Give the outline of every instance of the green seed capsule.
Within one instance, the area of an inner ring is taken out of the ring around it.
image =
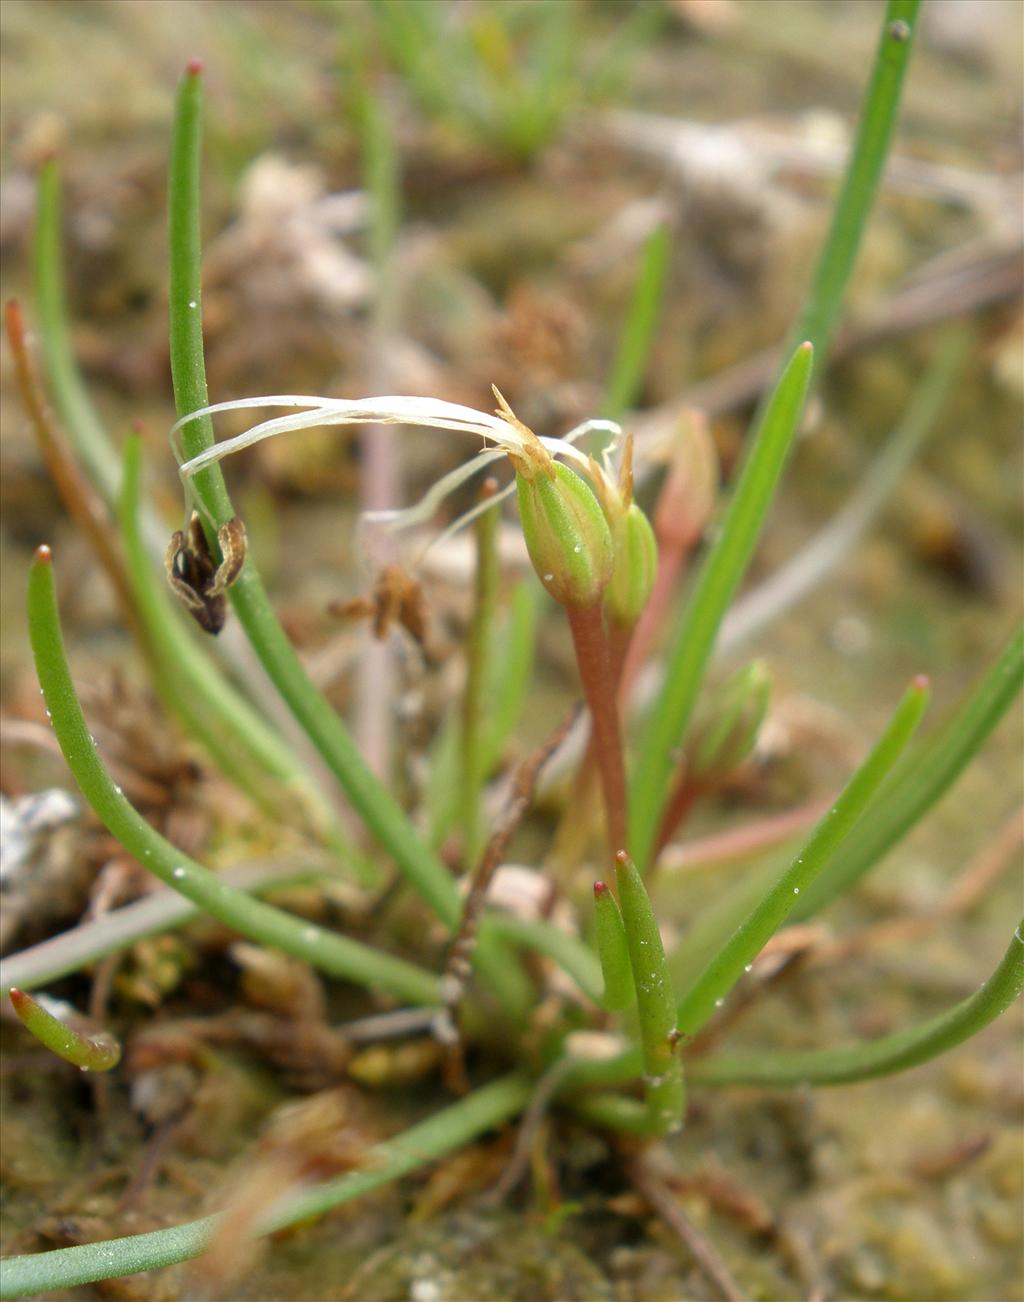
[[[654,585],[657,571],[657,544],[653,530],[645,514],[635,503],[631,503],[627,510],[613,519],[612,528],[615,560],[613,574],[605,594],[605,606],[610,619],[621,626],[631,628],[636,624],[646,605]]]
[[[545,588],[561,605],[590,606],[599,601],[612,575],[614,557],[611,533],[597,498],[583,479],[561,463],[551,461],[549,468],[539,470],[529,477],[517,468],[517,490],[522,528],[532,563]]]

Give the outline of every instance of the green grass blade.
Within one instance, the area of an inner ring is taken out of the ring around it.
[[[643,247],[640,270],[626,317],[602,406],[604,416],[617,422],[635,402],[644,378],[655,336],[666,285],[671,249],[670,235],[667,227],[660,226],[651,233]]]
[[[833,853],[855,827],[911,739],[926,708],[929,695],[926,680],[915,681],[899,703],[884,733],[790,866],[710,962],[679,1005],[679,1031],[689,1039],[697,1034],[763,947],[791,913],[798,898],[825,867]]]
[[[669,970],[676,990],[688,989],[727,940],[762,899],[779,877],[785,862],[785,856],[772,855],[765,861],[751,866],[738,881],[723,886],[721,893],[697,912],[682,938],[668,955]]]
[[[855,490],[837,513],[795,555],[749,593],[737,599],[724,620],[717,648],[719,654],[731,653],[804,599],[847,559],[888,500],[943,415],[963,373],[963,364],[975,333],[958,323],[947,331],[925,376],[918,384],[898,426],[872,460]]]
[[[482,772],[486,780],[500,763],[510,737],[521,718],[531,684],[540,604],[546,597],[539,585],[528,581],[519,584],[513,591],[509,608],[499,623],[487,664],[486,697],[489,705],[482,726]],[[457,716],[453,712],[442,724],[431,746],[429,770],[424,793],[424,802],[428,812],[429,844],[439,847],[458,820],[460,799],[458,777],[459,733]]]
[[[695,1061],[690,1068],[691,1078],[703,1085],[753,1085],[771,1087],[808,1086],[813,1087],[843,1085],[900,1072],[939,1056],[973,1036],[998,1017],[1024,991],[1024,922],[1016,930],[1006,954],[989,980],[973,995],[946,1012],[919,1025],[861,1044],[819,1050],[715,1056]]]
[[[75,362],[66,312],[61,252],[61,208],[60,179],[56,162],[51,160],[43,165],[39,176],[33,253],[35,302],[39,320],[41,349],[49,382],[64,428],[77,456],[89,477],[109,504],[115,500],[118,488],[119,463],[116,451],[95,411]]]
[[[821,371],[837,326],[841,306],[879,185],[896,123],[904,77],[910,59],[920,0],[888,0],[870,80],[862,106],[853,147],[833,213],[830,228],[816,267],[807,301],[791,333],[784,356],[802,340],[810,340],[818,356]]]
[[[459,916],[459,899],[449,873],[417,835],[396,801],[368,769],[341,720],[307,676],[273,610],[251,558],[230,591],[231,603],[256,653],[286,703],[340,783],[350,801],[381,845],[393,856],[400,870],[448,927],[455,927]],[[201,86],[198,71],[191,69],[183,80],[177,100],[170,177],[170,341],[172,374],[178,415],[186,415],[207,403],[201,312],[200,224]],[[219,465],[213,465],[194,476],[194,491],[213,532],[235,515]],[[186,426],[181,435],[186,456],[193,457],[214,443],[212,423],[207,416]]]
[[[490,705],[483,746],[486,770],[490,774],[500,761],[506,745],[522,716],[532,682],[538,623],[541,603],[546,599],[542,589],[533,581],[519,583],[513,591],[508,611],[500,624],[493,655],[489,662],[491,669],[488,687]]]
[[[806,893],[796,913],[799,918],[809,917],[849,890],[900,841],[945,794],[988,737],[1024,685],[1024,625],[1014,634],[999,660],[961,704],[952,717],[907,758],[887,789],[880,795],[858,836],[842,847],[823,874]]]
[[[461,1147],[523,1111],[534,1088],[528,1077],[515,1073],[491,1083],[368,1152],[363,1167],[291,1198],[258,1228],[265,1235],[318,1216],[393,1181]],[[194,1258],[204,1251],[218,1223],[213,1215],[187,1224],[137,1235],[4,1259],[0,1273],[0,1299],[12,1299],[160,1268]]]
[[[40,548],[30,571],[28,601],[29,631],[37,673],[56,738],[74,777],[91,808],[121,845],[165,884],[191,900],[212,917],[253,940],[276,947],[335,976],[377,989],[414,1003],[429,1005],[440,1002],[438,979],[433,973],[302,921],[228,886],[224,881],[176,849],[138,814],[106,771],[94,745],[71,679],[62,637],[49,548]]]
[[[748,565],[796,431],[810,379],[813,349],[808,345],[800,345],[775,390],[735,488],[718,537],[703,564],[678,633],[667,660],[665,682],[643,737],[630,793],[631,825],[630,849],[641,872],[647,867],[656,840],[675,751],[682,743],[722,619]]]

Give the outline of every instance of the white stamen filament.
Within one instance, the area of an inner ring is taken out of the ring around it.
[[[367,513],[363,522],[381,524],[393,532],[429,521],[445,498],[475,474],[510,451],[519,451],[528,445],[527,435],[501,416],[443,400],[423,397],[391,396],[358,400],[330,399],[305,395],[273,395],[265,397],[239,399],[208,405],[178,420],[171,430],[171,444],[178,454],[178,435],[183,426],[198,419],[226,411],[275,407],[303,407],[299,414],[271,418],[206,449],[178,466],[187,490],[194,474],[234,453],[275,435],[314,427],[369,423],[423,426],[476,435],[497,444],[439,479],[413,507]],[[573,444],[586,433],[600,431],[612,435],[613,445],[621,438],[621,428],[611,421],[591,420],[576,427],[563,438],[539,437],[540,443],[553,455],[570,462],[586,474],[590,468],[589,458]],[[447,528],[441,537],[446,537],[498,502],[513,490],[514,484],[472,508]]]

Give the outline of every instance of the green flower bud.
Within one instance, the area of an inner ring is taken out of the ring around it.
[[[634,502],[612,519],[611,528],[614,550],[614,568],[611,580],[605,592],[605,606],[610,620],[631,629],[637,622],[649,599],[657,574],[657,544],[653,530],[645,514]]]
[[[685,747],[686,773],[691,780],[714,781],[729,775],[752,753],[769,704],[771,681],[764,663],[755,660],[710,693],[687,740]]]
[[[612,575],[614,556],[611,533],[597,498],[585,481],[562,463],[550,460],[548,466],[524,472],[517,461],[517,492],[522,527],[531,561],[545,588],[561,604],[569,606],[591,606],[599,601]]]

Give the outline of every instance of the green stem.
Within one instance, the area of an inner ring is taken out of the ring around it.
[[[527,1104],[534,1086],[528,1077],[517,1073],[501,1078],[369,1151],[362,1168],[292,1197],[259,1226],[259,1234],[268,1234],[311,1219],[402,1177],[460,1147],[518,1114]],[[218,1217],[210,1216],[187,1224],[143,1234],[5,1259],[0,1277],[0,1299],[10,1299],[156,1269],[191,1259],[203,1253],[218,1225]]]
[[[1024,685],[1024,625],[1017,630],[998,661],[948,720],[910,756],[872,809],[870,818],[856,837],[843,846],[822,875],[808,891],[795,912],[799,918],[809,917],[849,890],[901,840],[944,795],[982,745]]]
[[[39,548],[29,574],[28,616],[31,642],[37,673],[55,734],[72,773],[90,806],[119,843],[164,883],[198,905],[205,912],[245,936],[280,949],[335,976],[378,989],[410,1002],[429,1005],[440,1002],[438,979],[433,973],[302,921],[234,889],[199,864],[183,855],[138,814],[106,771],[93,743],[71,677],[64,648],[49,548]]]
[[[457,925],[460,913],[458,895],[449,873],[418,837],[397,802],[369,770],[333,708],[310,681],[273,610],[251,557],[230,592],[232,605],[252,645],[282,697],[344,789],[366,825],[395,860],[402,873],[450,929]],[[180,87],[176,110],[170,174],[170,351],[176,406],[180,417],[208,404],[202,333],[200,241],[201,86],[197,68],[190,68]],[[214,464],[196,475],[192,485],[213,547],[217,528],[235,515],[220,468]],[[181,438],[186,457],[194,456],[214,444],[214,432],[208,416],[185,425]]]
[[[926,679],[916,679],[897,707],[884,733],[797,857],[707,966],[679,1005],[679,1031],[688,1038],[695,1037],[764,946],[793,910],[798,898],[825,867],[833,853],[856,826],[887,775],[908,744],[926,708],[929,696]]]
[[[1024,921],[1017,928],[1006,953],[995,972],[976,993],[949,1010],[921,1024],[866,1043],[821,1050],[715,1056],[696,1060],[689,1069],[691,1079],[703,1085],[757,1085],[769,1087],[811,1086],[816,1087],[849,1084],[903,1071],[943,1054],[979,1032],[1003,1012],[1024,991]]]
[[[633,857],[642,872],[649,866],[661,821],[675,752],[682,743],[722,619],[748,565],[800,420],[811,372],[813,351],[809,343],[797,349],[773,394],[735,488],[717,540],[706,557],[667,662],[665,680],[643,738],[630,792],[631,816],[630,834]]]
[[[802,340],[810,340],[821,362],[826,358],[837,326],[841,306],[883,171],[896,122],[904,78],[910,57],[920,0],[888,0],[870,81],[865,95],[853,147],[833,213],[830,228],[818,260],[808,298],[790,334],[784,356]]]

